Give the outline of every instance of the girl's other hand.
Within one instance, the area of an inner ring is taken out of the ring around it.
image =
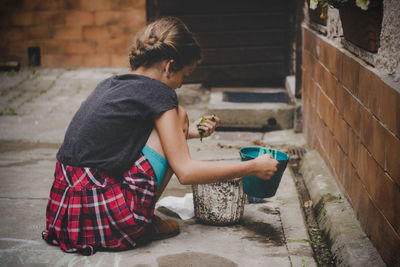
[[[202,117],[198,119],[189,126],[189,129],[188,138],[201,138],[210,136],[214,132],[216,127],[220,126],[220,118],[214,115],[208,115]]]
[[[254,176],[255,176],[261,179],[269,180],[274,174],[277,170],[277,169],[279,162],[272,157],[272,156],[268,154],[265,154],[260,156],[253,160],[255,165],[255,169],[254,167],[255,172]]]

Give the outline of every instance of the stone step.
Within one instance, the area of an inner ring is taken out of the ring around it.
[[[211,89],[210,100],[208,106],[208,113],[217,115],[221,120],[221,128],[241,128],[267,130],[268,131],[272,130],[291,129],[293,126],[295,103],[285,88],[251,87],[217,87]]]

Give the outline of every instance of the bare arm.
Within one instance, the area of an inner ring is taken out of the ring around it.
[[[191,158],[184,134],[180,129],[178,114],[176,108],[163,113],[156,121],[156,127],[158,131],[162,146],[167,158],[168,162],[182,184],[199,184],[215,182],[230,179],[247,176],[255,176],[266,179],[270,178],[276,170],[278,162],[266,154],[253,160],[243,162],[233,163],[212,162],[193,160]]]

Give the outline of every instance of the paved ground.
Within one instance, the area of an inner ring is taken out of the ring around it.
[[[100,80],[116,73],[124,73],[125,69],[80,69],[76,70],[54,69],[27,69],[16,74],[8,73],[0,74],[0,163],[0,207],[1,211],[0,224],[0,264],[7,266],[31,265],[42,266],[294,266],[316,266],[309,243],[299,201],[290,170],[286,171],[276,196],[260,204],[246,204],[244,218],[238,225],[221,227],[199,224],[194,218],[185,221],[175,217],[181,226],[181,234],[174,238],[152,243],[144,247],[128,251],[113,253],[100,252],[90,257],[64,253],[57,247],[47,245],[40,237],[45,224],[45,209],[52,180],[56,152],[61,142],[68,123],[80,104]],[[255,139],[273,146],[304,145],[304,137],[289,130],[265,134],[254,132],[219,132],[201,142],[197,140],[188,141],[192,157],[200,160],[225,161],[239,160],[238,147],[252,145]],[[191,85],[179,90],[180,102],[185,105],[191,119],[204,114],[208,91],[196,85]],[[182,196],[191,190],[191,186],[181,186],[174,177],[166,190],[165,195]],[[159,209],[158,214],[165,217],[174,215],[162,213]]]

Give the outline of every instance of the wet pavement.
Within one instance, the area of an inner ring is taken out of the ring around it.
[[[178,217],[161,209],[155,212],[162,217],[172,217],[180,223],[181,233],[176,237],[151,243],[144,247],[122,252],[99,252],[89,257],[64,253],[59,248],[46,244],[40,237],[45,224],[45,210],[53,175],[55,156],[69,122],[81,103],[93,89],[99,81],[114,74],[127,72],[127,69],[101,69],[26,69],[16,73],[0,73],[0,178],[1,182],[0,193],[0,263],[4,266],[30,265],[35,266],[316,266],[313,256],[299,200],[293,180],[293,175],[289,167],[285,172],[280,186],[276,195],[258,204],[246,204],[243,218],[238,225],[226,226],[212,226],[200,224],[196,219],[182,220]],[[218,132],[202,141],[189,139],[189,147],[193,159],[217,161],[239,161],[239,147],[254,145],[255,141],[274,147],[282,148],[295,145],[304,147],[305,143],[302,134],[295,134],[292,130],[264,133],[258,132]],[[209,91],[198,85],[186,85],[178,91],[180,102],[185,106],[191,120],[205,114]],[[163,196],[182,196],[192,191],[191,186],[180,185],[176,177],[173,177]]]

